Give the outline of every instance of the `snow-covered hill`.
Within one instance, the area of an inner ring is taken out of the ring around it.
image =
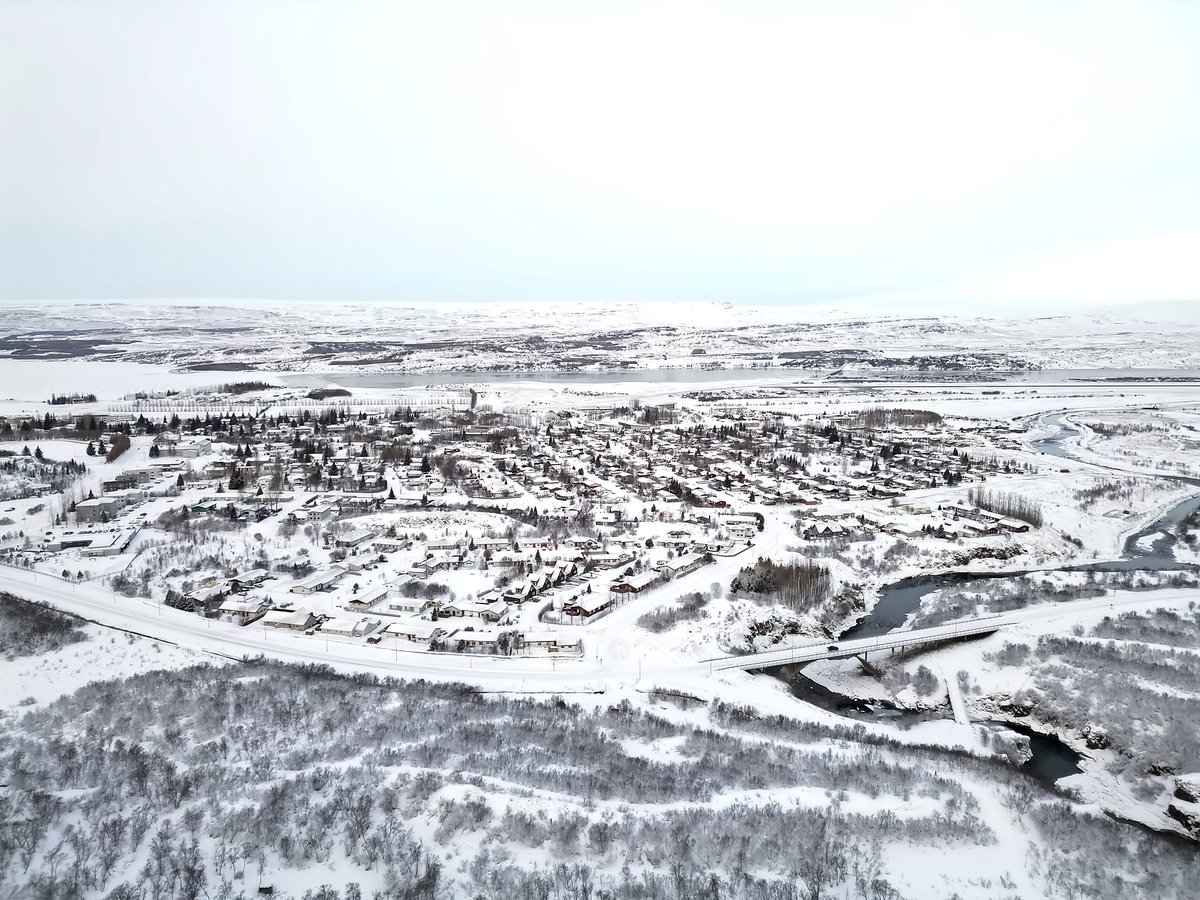
[[[81,358],[164,364],[200,371],[365,371],[419,373],[485,371],[567,371],[636,368],[783,366],[825,372],[849,366],[877,370],[948,371],[1107,368],[1200,368],[1200,321],[1175,306],[1139,306],[1038,318],[964,316],[932,318],[897,314],[869,316],[800,306],[753,307],[727,303],[355,304],[220,303],[78,303],[35,306],[0,305],[0,357],[27,359]]]

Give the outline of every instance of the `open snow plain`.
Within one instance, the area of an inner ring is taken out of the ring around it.
[[[726,306],[556,307],[553,316],[512,307],[213,308],[99,304],[49,311],[6,307],[0,316],[0,619],[4,649],[0,761],[0,885],[13,896],[222,897],[729,897],[1192,897],[1198,880],[1200,632],[1200,341],[1194,319],[1119,313],[1018,322],[827,318]]]

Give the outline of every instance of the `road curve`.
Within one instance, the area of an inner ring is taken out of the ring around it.
[[[91,583],[74,583],[43,573],[0,565],[0,592],[42,602],[93,622],[231,660],[259,656],[290,663],[327,664],[344,671],[373,673],[384,676],[464,681],[506,691],[567,692],[598,692],[614,681],[634,682],[641,676],[639,659],[500,657],[434,653],[271,629],[259,625],[241,626],[206,619],[146,600],[122,597]],[[1094,610],[1185,604],[1200,601],[1200,590],[1190,589],[1119,594],[1052,605],[1041,605],[1007,614],[948,623],[933,627],[829,644],[824,643],[737,656],[727,656],[652,665],[646,676],[696,676],[737,669],[745,670],[816,661],[980,636],[1027,622]]]

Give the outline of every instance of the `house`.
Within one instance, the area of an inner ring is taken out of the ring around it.
[[[557,585],[579,574],[580,568],[578,564],[573,560],[560,560],[551,567],[545,570],[550,584]]]
[[[207,438],[195,436],[183,440],[177,434],[161,433],[154,438],[153,444],[162,453],[168,456],[194,458],[211,451],[211,443]]]
[[[297,513],[306,518],[307,521],[314,522],[322,520],[330,517],[336,513],[336,506],[332,503],[320,503]]]
[[[553,655],[568,654],[577,655],[581,647],[580,637],[564,635],[549,631],[529,631],[519,633],[519,645],[522,652],[532,655],[548,654]]]
[[[533,598],[537,592],[535,584],[532,580],[526,580],[509,588],[503,595],[504,600],[511,603],[520,603],[525,602]]]
[[[378,502],[382,501],[382,497],[360,494],[338,498],[338,514],[348,514],[358,512],[367,512],[374,508]],[[364,530],[360,530],[352,533],[358,533]]]
[[[585,562],[589,562],[593,565],[600,568],[612,568],[632,561],[633,557],[626,553],[616,554],[616,553],[594,552],[596,553],[588,553],[585,558]]]
[[[981,520],[980,514],[982,511],[963,503],[952,503],[944,506],[943,510],[955,517],[959,517],[971,520]]]
[[[378,635],[401,641],[419,644],[429,645],[432,641],[445,635],[447,631],[436,624],[420,620],[403,620],[389,623]]]
[[[566,615],[579,618],[590,618],[603,612],[612,607],[615,599],[611,596],[606,596],[600,592],[589,595],[585,594],[575,598],[564,607],[563,611]]]
[[[845,534],[845,530],[842,525],[836,522],[818,522],[808,527],[804,532],[804,537],[809,540],[834,538]]]
[[[494,651],[502,632],[494,629],[478,630],[464,630],[456,631],[449,635],[446,642],[451,648],[463,652],[474,653]]]
[[[317,624],[317,617],[309,610],[302,608],[296,609],[272,609],[266,612],[261,618],[263,626],[284,630],[299,631],[306,631]]]
[[[345,574],[344,570],[338,567],[333,567],[323,572],[314,573],[291,587],[290,592],[300,594],[310,594],[320,591],[327,591]]]
[[[436,605],[434,601],[419,597],[408,597],[398,593],[394,598],[390,599],[387,604],[387,614],[392,615],[418,615]]]
[[[490,550],[494,551],[511,549],[512,543],[508,538],[478,538],[472,540],[477,549],[485,551]]]
[[[694,541],[690,532],[685,530],[672,530],[659,540],[660,545],[671,547],[682,547],[691,545]]]
[[[439,617],[476,617],[488,622],[497,622],[506,617],[509,609],[508,604],[500,600],[489,603],[483,603],[476,601],[457,601],[445,604],[438,611]]]
[[[438,571],[451,569],[456,563],[456,558],[444,554],[437,556],[431,556],[416,562],[411,566],[409,571],[412,576],[419,578],[424,578]]]
[[[370,633],[377,629],[381,624],[381,620],[364,617],[358,618],[350,617],[336,617],[325,622],[319,627],[322,633],[340,636],[361,637]]]
[[[998,529],[996,525],[990,522],[971,520],[973,519],[962,519],[959,523],[967,536],[978,536],[993,535],[998,533]]]
[[[370,610],[393,594],[397,589],[395,585],[389,584],[384,585],[363,593],[354,595],[344,604],[347,610],[359,612]]]
[[[402,577],[398,580],[388,582],[358,594],[356,584],[351,596],[344,604],[344,608],[350,611],[362,612],[369,610],[382,611],[381,605],[400,597],[403,589],[407,586],[414,583],[412,578]]]
[[[1002,518],[999,522],[1000,527],[1009,532],[1014,533],[1026,533],[1030,531],[1031,527],[1029,523],[1019,520],[1011,518]]]
[[[260,568],[257,568],[236,574],[227,580],[230,590],[235,593],[241,593],[252,587],[258,586],[267,578],[269,574],[266,570]]]
[[[652,570],[629,577],[613,583],[610,589],[610,593],[623,594],[637,594],[650,589],[664,582],[665,578],[662,572]]]
[[[76,521],[81,524],[86,523],[106,522],[112,520],[119,512],[121,504],[118,499],[110,497],[101,497],[80,501],[75,505]]]
[[[689,573],[702,566],[706,563],[706,555],[699,553],[690,553],[664,562],[657,566],[658,571],[662,573],[669,579],[673,579]]]
[[[194,437],[179,441],[175,444],[173,452],[169,452],[168,455],[184,458],[196,458],[211,451],[211,442],[205,438],[201,437]]]
[[[193,589],[184,595],[185,600],[191,602],[193,606],[206,612],[217,609],[227,596],[224,587],[210,586]]]
[[[354,548],[376,537],[376,533],[367,529],[357,529],[338,537],[335,541],[335,546],[339,548]]]
[[[267,610],[267,602],[260,598],[246,598],[238,597],[225,600],[217,609],[219,616],[228,618],[235,624],[245,626],[261,618]]]
[[[758,519],[753,516],[734,514],[720,516],[720,521],[727,527],[741,526],[748,527],[753,530],[757,529]]]
[[[390,538],[376,538],[373,544],[374,548],[382,552],[396,552],[408,549],[411,545],[411,541],[406,539]]]

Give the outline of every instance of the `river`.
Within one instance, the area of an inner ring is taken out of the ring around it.
[[[1111,560],[1064,566],[1053,569],[1022,570],[1003,572],[958,571],[903,578],[882,587],[877,602],[870,613],[837,637],[841,640],[879,636],[902,626],[910,615],[918,609],[924,597],[940,589],[973,582],[1011,579],[1033,574],[1047,574],[1057,572],[1197,571],[1197,566],[1180,563],[1173,554],[1176,541],[1175,528],[1186,518],[1200,511],[1200,493],[1174,505],[1159,517],[1126,539],[1121,558]],[[1046,420],[1060,429],[1059,433],[1033,443],[1033,449],[1063,458],[1073,458],[1063,446],[1065,441],[1080,433],[1058,414]],[[1200,487],[1200,480],[1179,476],[1160,475],[1154,476]],[[1142,542],[1149,537],[1156,537],[1148,546]]]
[[[930,593],[949,587],[980,581],[1004,581],[1028,575],[1060,572],[1196,571],[1199,567],[1178,562],[1174,555],[1176,525],[1200,509],[1200,493],[1173,506],[1153,522],[1126,538],[1121,559],[1060,567],[1056,569],[1026,570],[999,573],[959,571],[903,578],[882,587],[873,609],[855,624],[838,635],[838,641],[880,636],[903,626]],[[902,711],[891,703],[854,699],[825,688],[790,667],[781,667],[769,673],[788,682],[794,695],[830,711],[857,718],[900,719],[903,725],[928,719],[932,714]],[[1021,769],[1046,784],[1079,772],[1080,755],[1053,735],[1042,734],[1026,727],[1009,723],[1000,723],[1030,738],[1032,757]],[[1048,417],[1046,421],[1058,427],[1059,433],[1033,443],[1034,449],[1061,458],[1075,459],[1063,445],[1080,432],[1060,415]],[[1166,475],[1158,476],[1200,487],[1198,479]],[[1144,539],[1157,535],[1147,546]]]

